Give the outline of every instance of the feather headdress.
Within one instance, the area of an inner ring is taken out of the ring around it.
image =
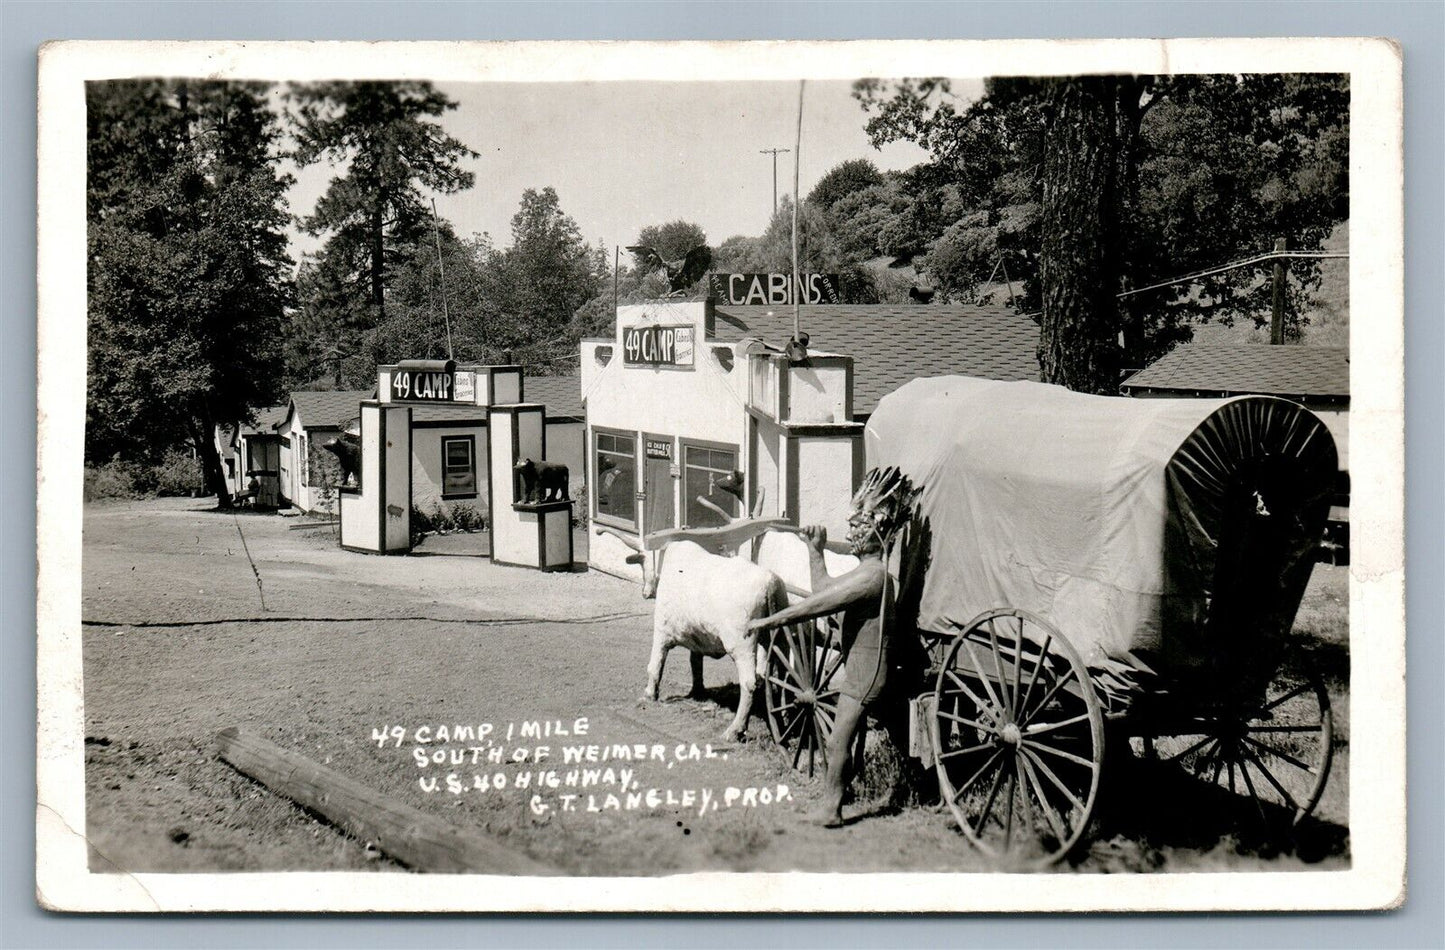
[[[881,540],[886,544],[892,537],[912,517],[912,508],[921,490],[913,486],[910,479],[895,467],[869,469],[853,499],[854,510],[857,515],[868,519]]]

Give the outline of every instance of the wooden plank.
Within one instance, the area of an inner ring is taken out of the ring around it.
[[[228,727],[217,734],[221,759],[275,792],[319,814],[359,840],[372,842],[377,848],[415,870],[429,872],[463,872],[520,875],[554,874],[555,870],[488,839],[456,827],[440,819],[394,801],[306,757],[287,750],[238,727]]]

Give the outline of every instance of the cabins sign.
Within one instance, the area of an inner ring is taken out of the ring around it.
[[[798,302],[806,304],[835,304],[840,302],[838,274],[800,274],[795,286],[791,274],[773,273],[714,273],[709,275],[710,291],[714,299],[722,303],[736,306],[749,305],[791,305],[794,301],[794,290],[798,292]]]
[[[694,328],[690,326],[641,326],[623,328],[624,366],[692,366],[694,358]]]

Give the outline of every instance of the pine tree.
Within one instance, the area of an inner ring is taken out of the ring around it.
[[[307,305],[318,319],[330,313],[336,323],[322,338],[352,334],[384,323],[391,271],[430,236],[431,210],[422,188],[447,195],[472,187],[475,177],[459,164],[477,154],[444,131],[436,119],[458,105],[428,82],[329,82],[297,86],[290,94],[295,107],[296,161],[304,167],[324,160],[347,168],[334,178],[303,225],[311,235],[326,235],[326,242],[314,265],[323,273],[317,284],[352,297],[347,305],[325,297],[309,299]]]

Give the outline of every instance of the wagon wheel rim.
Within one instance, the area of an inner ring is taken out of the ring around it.
[[[768,726],[775,742],[785,750],[794,770],[805,770],[811,778],[819,768],[827,769],[827,744],[836,716],[838,689],[841,683],[842,653],[829,635],[810,622],[783,627],[771,632],[764,642],[765,657],[761,671]]]
[[[1249,801],[1247,813],[1266,826],[1284,817],[1295,826],[1314,810],[1326,786],[1334,752],[1333,716],[1328,691],[1318,671],[1302,652],[1290,651],[1260,697],[1238,709],[1202,714],[1164,736],[1151,737],[1162,762],[1180,767],[1197,778]]]
[[[1003,864],[1040,867],[1059,861],[1076,846],[1089,825],[1098,791],[1104,750],[1103,714],[1084,663],[1070,643],[1050,624],[1025,610],[991,610],[969,624],[949,647],[935,683],[931,738],[942,796],[971,845]]]

